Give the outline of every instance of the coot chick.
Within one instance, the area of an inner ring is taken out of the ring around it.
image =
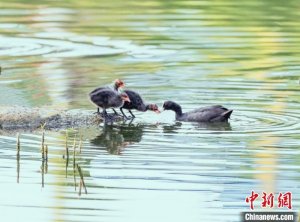
[[[176,114],[176,120],[180,121],[201,122],[227,122],[233,110],[230,110],[220,105],[209,106],[201,108],[196,109],[189,112],[183,113],[180,105],[172,101],[165,101],[163,105],[164,110],[173,110]]]
[[[108,88],[104,88],[104,89],[96,91],[91,92],[90,94],[90,98],[92,102],[98,106],[98,111],[100,106],[103,110],[103,115],[106,119],[108,116],[108,115],[106,111],[107,108],[117,108],[122,107],[125,101],[130,102],[130,100],[127,94],[125,93],[119,93],[113,90]]]
[[[135,116],[131,111],[131,109],[134,109],[142,112],[146,112],[147,110],[151,110],[157,113],[161,113],[160,112],[157,105],[155,104],[145,104],[143,100],[139,94],[138,93],[131,90],[124,90],[124,91],[128,96],[130,100],[130,102],[126,101],[120,109],[121,112],[125,118],[128,118],[123,111],[123,109],[127,109],[131,115],[131,118],[135,118]]]
[[[112,86],[107,86],[99,87],[90,92],[90,94],[103,89],[108,89],[110,88],[118,92],[119,92],[119,89],[125,87],[125,83],[121,80],[120,79],[116,79],[116,81],[115,79]]]
[[[115,81],[114,79],[114,82],[112,86],[107,86],[99,87],[90,92],[89,94],[90,98],[92,94],[96,94],[98,92],[104,89],[112,89],[117,92],[119,92],[119,89],[125,87],[125,83],[121,80],[120,79],[116,79]],[[99,107],[97,107],[97,112],[95,113],[100,113]],[[117,113],[113,108],[113,112],[114,111],[116,115]]]

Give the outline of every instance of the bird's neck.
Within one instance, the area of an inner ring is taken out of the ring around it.
[[[148,104],[143,107],[145,107],[145,111],[150,110],[151,105],[149,104]]]
[[[178,116],[182,116],[183,112],[182,114],[182,109],[180,105],[176,104],[175,104],[173,108],[173,110],[176,114],[176,116],[180,117]]]
[[[113,87],[115,91],[118,91],[119,88],[117,84],[113,84],[115,85]]]

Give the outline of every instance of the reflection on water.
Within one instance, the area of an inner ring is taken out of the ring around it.
[[[163,132],[166,133],[177,133],[177,131],[181,128],[182,124],[181,122],[177,122],[174,124],[168,125],[164,125],[163,128]]]
[[[137,117],[131,124],[123,124],[75,129],[68,140],[70,147],[69,158],[61,158],[65,153],[65,132],[46,132],[45,140],[49,150],[48,159],[41,160],[41,132],[22,131],[20,153],[16,151],[16,133],[0,131],[0,201],[1,219],[8,221],[113,221],[228,221],[240,221],[238,212],[248,210],[245,198],[253,190],[257,192],[292,192],[294,210],[300,207],[299,190],[299,137],[300,133],[299,112],[300,106],[299,83],[299,18],[298,1],[271,1],[247,0],[242,2],[206,1],[119,1],[47,1],[42,4],[38,1],[16,1],[1,2],[0,17],[0,95],[0,106],[20,105],[29,107],[44,106],[95,111],[94,107],[87,98],[87,94],[95,87],[111,83],[115,78],[121,78],[129,89],[138,91],[144,99],[162,106],[164,100],[177,100],[186,111],[208,105],[219,104],[235,109],[229,124],[216,125],[174,122],[174,113],[164,112],[159,115],[135,112]],[[82,135],[82,150],[72,151],[75,134]],[[81,168],[88,194],[78,196],[80,185],[84,193],[84,187],[76,163]],[[256,203],[256,208],[261,210],[260,203]]]
[[[140,142],[142,138],[144,126],[139,124],[134,125],[134,124],[129,123],[131,124],[123,124],[118,126],[112,125],[104,125],[103,130],[100,135],[93,139],[91,141],[92,144],[99,148],[103,148],[103,147],[111,154],[121,155],[123,149],[128,146],[132,144]]]
[[[197,130],[202,130],[200,129],[204,130],[217,131],[231,131],[232,129],[230,123],[231,122],[226,122],[222,123],[198,123],[195,125]]]
[[[201,122],[197,123],[193,123],[192,121],[191,126],[194,126],[194,130],[201,131],[207,131],[212,132],[210,131],[215,131],[218,133],[222,133],[222,131],[231,131],[232,129],[230,123],[230,122],[211,123]],[[180,132],[179,130],[180,130],[183,123],[179,122],[174,123],[176,124],[164,124],[163,127],[163,132],[166,133],[170,133],[174,134]]]

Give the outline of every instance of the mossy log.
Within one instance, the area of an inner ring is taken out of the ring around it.
[[[55,109],[46,107],[38,108],[32,108],[17,106],[10,107],[0,107],[0,130],[9,130],[26,129],[33,130],[38,128],[42,126],[46,129],[59,129],[77,127],[84,127],[88,126],[99,125],[103,120],[101,116],[96,114],[92,111],[80,110],[67,110]]]

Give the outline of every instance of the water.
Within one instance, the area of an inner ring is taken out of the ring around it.
[[[116,78],[123,79],[127,87],[140,92],[146,101],[156,103],[161,107],[165,99],[179,102],[185,111],[207,105],[220,104],[234,110],[230,124],[214,125],[175,122],[173,112],[165,112],[161,114],[133,112],[138,116],[132,123],[69,130],[70,159],[66,168],[65,143],[65,130],[46,132],[45,142],[49,147],[48,160],[43,162],[41,156],[41,131],[20,131],[21,149],[19,159],[16,153],[16,132],[1,132],[0,137],[0,202],[1,218],[6,221],[219,221],[240,221],[240,212],[250,210],[245,198],[253,191],[266,193],[293,192],[293,210],[298,211],[300,205],[299,192],[300,188],[299,145],[300,124],[299,119],[299,39],[300,35],[298,1],[245,1],[241,2],[207,1],[113,1],[74,1],[62,2],[51,1],[12,1],[0,3],[0,58],[2,70],[0,77],[0,106],[20,105],[29,107],[46,106],[53,108],[78,109],[94,111],[94,107],[87,99],[87,93],[97,86],[109,84]],[[79,194],[80,179],[75,165],[76,176],[74,182],[73,155],[72,145],[75,135],[77,142],[82,135],[82,151],[77,147],[75,161],[82,169],[87,192]],[[256,200],[254,209],[261,210],[261,200]]]

